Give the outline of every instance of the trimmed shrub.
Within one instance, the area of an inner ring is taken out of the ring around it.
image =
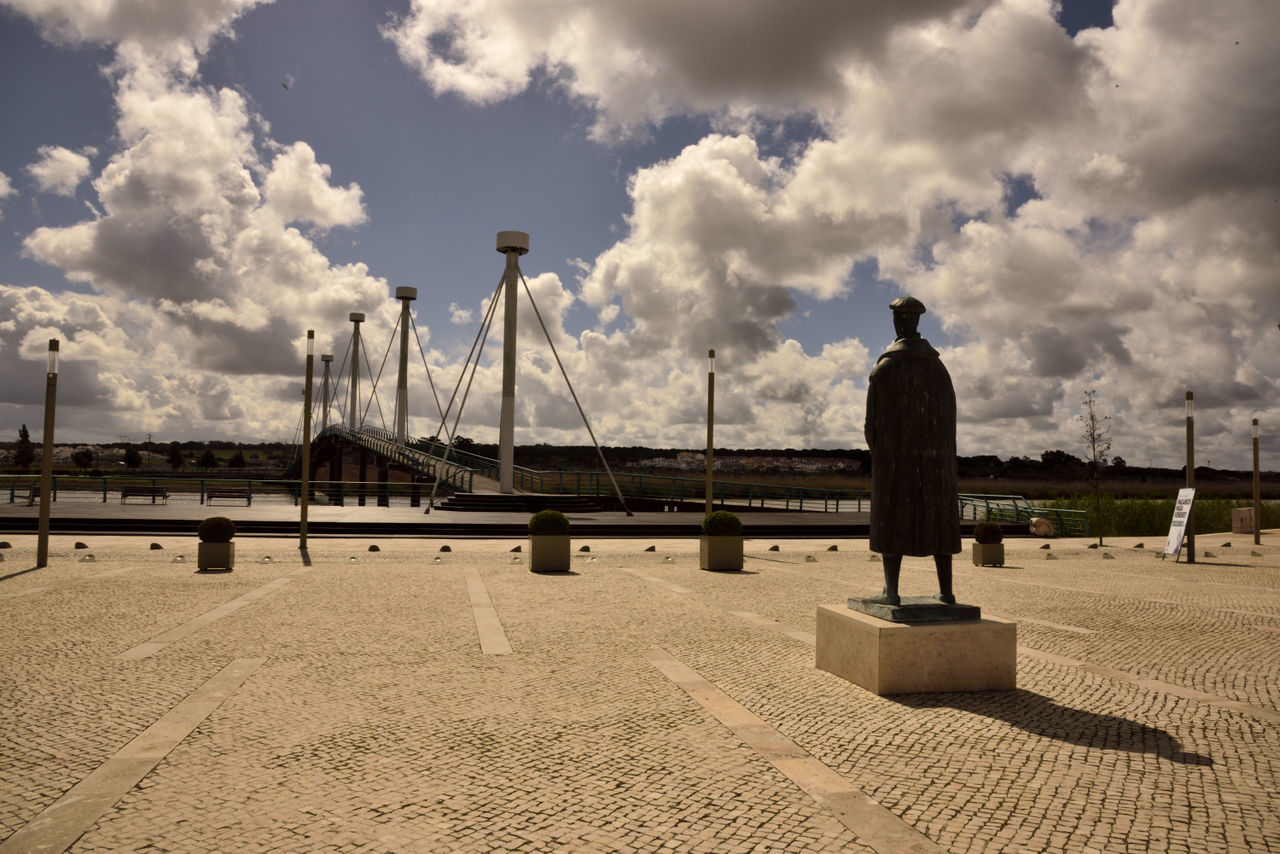
[[[742,534],[743,528],[740,518],[735,513],[719,510],[706,514],[700,528],[704,534],[710,536],[733,536]]]
[[[227,543],[231,541],[237,531],[234,522],[227,517],[216,516],[207,518],[200,523],[197,530],[199,538],[202,542],[217,543]]]
[[[974,530],[974,538],[977,543],[984,544],[997,544],[1003,541],[1003,532],[1001,527],[998,523],[987,521],[976,523]]]
[[[568,535],[570,531],[570,523],[568,519],[562,512],[552,509],[544,509],[533,514],[529,520],[528,527],[530,535]]]

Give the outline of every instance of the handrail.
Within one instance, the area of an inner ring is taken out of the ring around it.
[[[1082,511],[1033,506],[1023,496],[1009,495],[975,495],[967,494],[960,496],[961,517],[980,521],[991,521],[1028,526],[1033,517],[1045,518],[1053,524],[1056,536],[1090,536],[1090,523],[1087,513]]]
[[[732,481],[713,482],[713,503],[745,503],[748,508],[860,512],[870,510],[870,492],[863,490],[834,490]],[[120,487],[142,483],[153,487],[164,486],[172,493],[203,496],[209,482],[244,484],[255,496],[284,492],[296,503],[300,493],[300,480],[131,475],[104,477],[54,475],[51,499],[57,501],[59,491],[99,493],[101,502],[107,502],[109,492],[118,492]],[[1027,526],[1033,516],[1050,520],[1058,536],[1090,536],[1090,523],[1086,512],[1035,506],[1019,495],[960,494],[959,499],[961,520],[990,521]],[[514,480],[518,489],[536,493],[605,496],[613,494],[601,471],[542,472],[517,467]],[[628,497],[653,498],[671,502],[700,501],[705,498],[705,480],[641,474],[618,474],[618,485]],[[388,496],[392,494],[412,494],[416,484],[374,482],[348,483],[312,480],[316,492],[332,491],[339,504],[346,494]],[[18,490],[40,485],[38,475],[12,475],[2,479],[9,503],[16,503]],[[448,464],[448,482],[460,491],[471,491],[474,469]],[[422,457],[437,465],[440,459],[411,448],[392,458],[417,470]],[[378,446],[369,448],[380,454],[384,440],[373,434],[362,437]]]
[[[92,494],[95,500],[105,503],[128,487],[143,485],[154,488],[163,488],[171,499],[181,497],[204,504],[209,490],[229,486],[245,490],[255,500],[283,496],[296,505],[300,500],[301,480],[191,477],[125,477],[54,475],[52,500],[57,501],[60,493],[67,495]],[[380,503],[393,496],[419,500],[424,486],[420,483],[379,481],[357,482],[312,480],[311,485],[313,493],[329,497],[331,503],[342,505],[346,497],[377,497]],[[9,503],[17,503],[17,490],[40,486],[39,477],[12,477],[8,483],[8,490],[0,485],[0,494],[7,492]]]
[[[441,458],[427,452],[400,444],[390,432],[371,427],[364,427],[356,430],[337,424],[325,428],[316,438],[337,438],[365,448],[385,458],[432,478],[448,484],[458,491],[472,491],[474,469]]]

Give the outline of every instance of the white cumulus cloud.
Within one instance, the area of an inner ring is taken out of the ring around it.
[[[358,184],[353,183],[345,188],[332,186],[329,182],[332,167],[317,162],[313,149],[306,142],[296,142],[278,155],[273,162],[264,184],[264,192],[269,207],[285,221],[310,222],[324,229],[336,226],[351,226],[364,222],[366,217],[361,200],[362,192]]]
[[[26,167],[27,172],[31,175],[42,192],[69,197],[74,196],[78,186],[89,175],[91,168],[90,156],[96,156],[97,152],[93,147],[80,152],[73,151],[64,147],[47,145],[38,148],[39,159]]]

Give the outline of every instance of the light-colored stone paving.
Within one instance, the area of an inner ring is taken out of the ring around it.
[[[506,540],[311,540],[307,567],[292,541],[241,538],[233,574],[196,575],[192,538],[53,537],[50,567],[0,581],[0,839],[9,838],[127,751],[128,745],[238,660],[263,661],[78,836],[70,851],[889,851],[918,834],[943,851],[1280,851],[1280,571],[1280,533],[1269,533],[1260,548],[1238,534],[1198,538],[1216,556],[1192,565],[1159,560],[1159,542],[1088,551],[1083,541],[1053,541],[1049,561],[1035,540],[1010,540],[1005,568],[955,564],[958,597],[1019,623],[1018,691],[879,697],[812,667],[815,606],[878,590],[881,571],[861,540],[748,542],[745,574],[698,571],[696,541],[575,540],[574,575],[534,575]],[[34,564],[35,537],[10,535],[0,576]],[[933,592],[931,562],[906,559],[903,593]],[[656,650],[694,675],[677,684],[652,663]],[[512,651],[498,655],[481,643],[501,633]],[[728,713],[718,716],[686,689],[697,688]]]

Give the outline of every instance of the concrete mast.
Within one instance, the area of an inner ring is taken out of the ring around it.
[[[348,426],[354,430],[359,428],[359,360],[361,346],[360,335],[360,325],[365,319],[365,314],[358,312],[351,312],[348,319],[353,322],[354,328],[352,343],[352,351],[350,385],[350,404],[348,414]]]
[[[411,323],[409,303],[417,298],[417,289],[412,287],[397,287],[394,296],[402,302],[400,325],[401,330],[400,343],[399,371],[397,384],[395,418],[395,433],[397,441],[401,444],[406,444],[408,437],[408,403],[407,380],[409,329]]]
[[[514,493],[514,454],[515,377],[517,334],[517,287],[519,279],[518,258],[529,252],[529,234],[518,231],[502,231],[497,233],[496,250],[505,255],[504,295],[503,375],[499,441],[500,461],[500,493]]]

